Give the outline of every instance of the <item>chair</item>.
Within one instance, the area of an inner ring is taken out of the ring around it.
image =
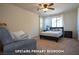
[[[37,49],[36,48],[36,40],[32,39],[28,39],[20,40],[16,40],[16,41],[12,39],[12,38],[9,31],[5,28],[4,27],[0,27],[0,40],[3,45],[3,54],[6,55],[15,55],[20,54],[18,55],[22,54],[26,55],[24,54],[29,55],[35,55],[36,53],[32,52],[28,53],[30,52],[23,53],[25,52],[21,53],[23,52],[18,53],[20,52],[17,53],[14,51],[19,50],[31,50],[29,51]]]

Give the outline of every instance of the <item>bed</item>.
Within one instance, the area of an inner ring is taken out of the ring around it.
[[[50,31],[44,31],[40,32],[40,38],[53,39],[57,42],[58,42],[59,38],[63,37],[63,31],[64,31],[63,27],[52,27],[51,26]]]

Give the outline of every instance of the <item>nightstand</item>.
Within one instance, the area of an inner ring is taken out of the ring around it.
[[[68,38],[72,38],[72,31],[64,31],[64,37]]]

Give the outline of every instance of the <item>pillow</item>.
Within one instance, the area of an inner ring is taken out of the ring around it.
[[[28,35],[27,34],[24,34],[20,35],[21,39],[28,39]]]
[[[53,31],[58,31],[58,29],[53,29]]]
[[[15,40],[15,37],[11,31],[10,34],[13,40],[14,38]]]
[[[61,29],[57,30],[63,32],[63,30]]]
[[[53,29],[49,30],[52,31],[53,31]]]
[[[28,35],[22,31],[17,31],[19,32],[13,32],[14,39],[16,40],[20,40],[27,39]]]

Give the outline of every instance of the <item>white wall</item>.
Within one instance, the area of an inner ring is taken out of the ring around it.
[[[76,26],[77,22],[77,10],[72,10],[74,11],[71,11],[64,13],[63,14],[64,26],[64,30],[67,31],[73,31],[73,38],[77,38],[77,24]]]
[[[3,15],[1,17],[3,18],[1,19],[0,20],[2,22],[6,22],[8,26],[7,26],[10,31],[17,31],[22,30],[27,33],[33,33],[35,37],[36,36],[39,35],[39,16],[36,14],[23,9],[19,7],[17,7],[11,4],[0,4],[1,5],[2,5],[0,8],[3,10],[1,12],[3,13],[1,14],[0,15]]]
[[[77,14],[78,12],[77,17],[77,29],[78,39],[79,41],[79,8],[78,6],[78,10]]]

